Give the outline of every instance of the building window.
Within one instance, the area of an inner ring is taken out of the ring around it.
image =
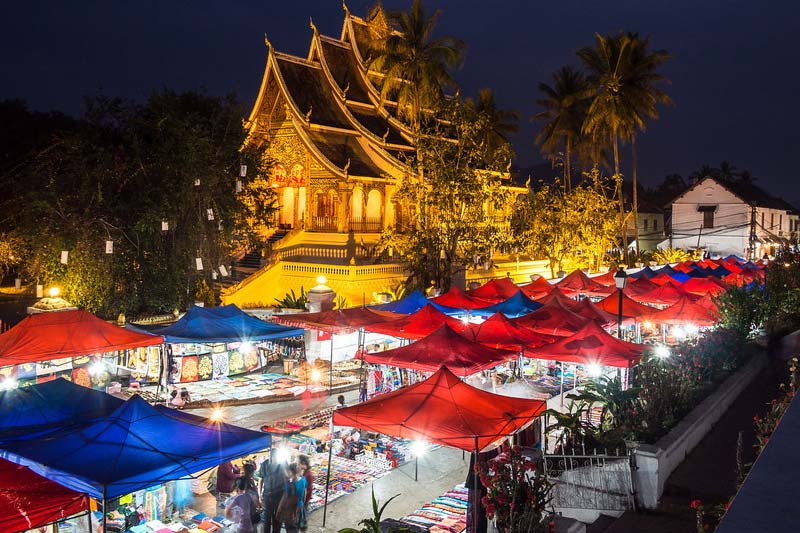
[[[702,228],[707,229],[714,228],[714,213],[717,206],[704,206],[699,206],[697,210],[703,214],[703,223]]]
[[[770,230],[774,230],[775,226],[774,213],[771,213],[770,224]]]
[[[653,231],[656,232],[658,231],[658,219],[654,219],[653,222]]]
[[[761,225],[762,229],[765,229],[765,214],[762,210],[761,215]]]
[[[782,214],[780,214],[779,217],[778,231],[782,231]]]
[[[648,223],[649,221],[646,217],[643,222],[643,230],[646,232],[648,229]]]

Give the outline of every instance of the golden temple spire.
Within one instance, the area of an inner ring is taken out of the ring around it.
[[[342,0],[342,6],[345,12],[346,16],[349,16],[350,13],[347,5],[346,4],[345,0]]]
[[[316,36],[318,33],[318,31],[313,21],[313,17],[309,17],[310,28],[311,28]]]
[[[266,33],[264,33],[264,40],[265,44],[270,50],[272,49],[272,45]]]

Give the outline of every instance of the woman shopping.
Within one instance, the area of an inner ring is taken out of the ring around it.
[[[278,507],[277,516],[283,524],[287,533],[296,533],[301,529],[306,529],[305,508],[306,479],[300,474],[300,470],[297,463],[293,463],[288,466],[288,477],[285,488],[284,494]]]

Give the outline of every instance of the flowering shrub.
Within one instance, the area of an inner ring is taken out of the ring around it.
[[[486,462],[480,462],[476,466],[481,482],[487,488],[487,494],[481,499],[488,517],[495,519],[498,530],[509,533],[516,532],[532,532],[544,531],[542,521],[550,501],[551,486],[542,474],[536,463],[522,455],[522,447],[505,444],[496,458]]]

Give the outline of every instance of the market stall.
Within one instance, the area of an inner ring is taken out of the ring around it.
[[[558,282],[555,286],[562,292],[572,295],[583,295],[589,297],[604,297],[613,292],[614,288],[602,284],[590,278],[580,269],[576,269]]]
[[[38,383],[65,376],[79,384],[103,389],[116,376],[129,376],[134,373],[152,381],[157,381],[161,370],[161,351],[162,337],[129,331],[106,322],[83,310],[69,310],[30,315],[0,336],[0,375],[5,380],[12,380],[21,385]],[[130,361],[142,362],[131,369]]]
[[[479,298],[485,300],[495,303],[501,303],[516,295],[522,289],[515,284],[511,278],[500,278],[498,279],[493,279],[474,289],[466,291],[467,295],[475,298]]]
[[[572,335],[585,325],[590,320],[575,313],[564,305],[563,301],[557,300],[532,313],[512,320],[514,324],[520,327],[526,328],[538,333],[560,337],[564,337]]]

